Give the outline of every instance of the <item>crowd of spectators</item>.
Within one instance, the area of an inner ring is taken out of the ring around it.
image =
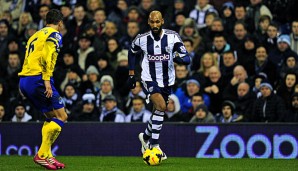
[[[173,94],[169,97],[169,101],[165,115],[165,122],[219,123],[242,122],[298,122],[298,18],[295,14],[296,0],[290,0],[213,0],[154,0],[52,0],[15,0],[13,1],[0,1],[0,121],[24,122],[45,120],[44,116],[32,106],[30,102],[19,93],[18,84],[19,79],[17,75],[20,71],[25,57],[26,43],[30,36],[46,25],[45,20],[46,13],[51,9],[60,9],[64,17],[64,27],[61,33],[63,37],[63,45],[60,51],[55,70],[53,74],[55,85],[64,101],[69,121],[128,122],[148,122],[151,115],[152,106],[146,98],[139,79],[134,90],[130,90],[126,83],[128,76],[128,52],[131,43],[137,34],[141,34],[149,31],[147,20],[149,12],[153,10],[160,10],[165,20],[164,28],[174,30],[180,35],[193,62],[189,66],[175,65],[176,75],[176,81]],[[142,60],[142,54],[138,54],[137,60]],[[139,74],[142,68],[136,67]]]

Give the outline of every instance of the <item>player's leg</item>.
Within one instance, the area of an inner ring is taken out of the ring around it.
[[[49,151],[48,160],[51,164],[55,165],[56,167],[60,169],[65,167],[65,165],[54,158],[51,152],[51,147],[52,145],[58,137],[59,136],[64,124],[64,121],[65,123],[67,119],[67,115],[64,108],[60,108],[44,114],[48,117],[54,116],[51,120],[51,121],[46,128],[47,130],[47,135],[49,136],[45,136],[49,139],[47,139],[45,145],[49,144],[49,147],[47,147]]]
[[[153,104],[154,108],[154,110],[152,114],[152,135],[150,141],[151,146],[158,146],[159,144],[159,135],[162,128],[163,123],[164,119],[164,113],[166,109],[166,103],[163,97],[160,93],[155,93],[151,95],[150,98]]]

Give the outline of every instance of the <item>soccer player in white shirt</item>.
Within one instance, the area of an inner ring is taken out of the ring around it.
[[[190,64],[190,58],[180,37],[175,31],[164,29],[162,29],[164,22],[162,15],[159,11],[153,11],[149,14],[148,23],[150,25],[151,31],[138,35],[132,43],[131,47],[128,54],[129,68],[129,78],[128,82],[131,89],[135,88],[136,83],[134,70],[135,68],[135,55],[138,51],[142,51],[143,57],[141,64],[142,70],[141,77],[143,90],[147,96],[147,103],[149,98],[153,104],[154,108],[146,130],[142,133],[139,134],[139,139],[142,144],[142,154],[147,148],[156,147],[160,149],[159,144],[159,135],[162,128],[166,106],[168,102],[168,98],[172,91],[172,86],[175,81],[175,75],[174,62],[187,65]],[[164,152],[161,160],[165,160],[167,157]]]

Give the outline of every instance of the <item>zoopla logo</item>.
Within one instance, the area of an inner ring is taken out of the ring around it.
[[[148,61],[168,61],[170,59],[170,55],[168,54],[153,55],[149,55],[148,53]]]
[[[255,134],[250,137],[247,142],[239,135],[232,133],[224,136],[220,141],[220,147],[213,149],[213,154],[205,154],[209,149],[211,145],[214,141],[218,134],[219,130],[218,126],[197,126],[195,130],[198,134],[205,133],[209,133],[203,144],[200,148],[196,156],[198,158],[219,158],[221,153],[222,158],[243,158],[246,153],[249,158],[269,158],[273,152],[273,158],[278,159],[293,159],[297,158],[298,154],[298,144],[296,139],[293,135],[287,134],[280,134],[282,135],[274,134],[273,137],[273,142],[271,142],[268,136],[261,134]],[[283,154],[281,150],[281,145],[285,142],[290,143],[292,147],[292,151],[288,155]],[[230,142],[234,142],[238,145],[239,149],[236,154],[230,154],[227,149],[227,147]],[[254,144],[258,142],[261,143],[265,146],[265,151],[261,154],[256,154],[253,148]]]

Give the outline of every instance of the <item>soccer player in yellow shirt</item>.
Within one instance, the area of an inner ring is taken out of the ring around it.
[[[46,14],[46,27],[40,30],[30,37],[26,46],[26,55],[22,70],[18,75],[20,76],[20,93],[28,98],[34,105],[37,108],[47,117],[42,128],[42,142],[37,154],[34,156],[34,162],[50,170],[56,170],[66,167],[63,163],[58,162],[53,156],[51,152],[51,146],[59,135],[64,124],[67,119],[67,115],[65,111],[62,99],[54,86],[53,73],[57,58],[62,42],[62,37],[59,31],[63,26],[63,16],[59,10],[53,9]]]

